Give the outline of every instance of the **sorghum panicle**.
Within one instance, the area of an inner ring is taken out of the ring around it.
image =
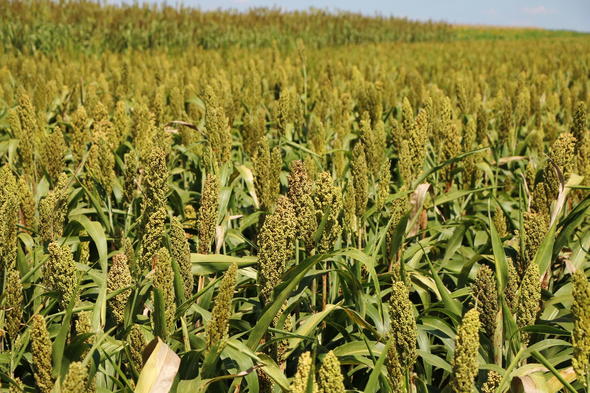
[[[260,293],[263,303],[268,303],[271,299],[273,290],[280,282],[281,277],[285,270],[288,262],[293,253],[293,249],[292,244],[295,237],[296,217],[293,207],[289,199],[285,196],[280,196],[277,201],[275,211],[265,219],[258,237],[259,253],[258,257],[259,275],[259,279],[261,287]]]
[[[20,276],[19,271],[13,268],[8,268],[6,276],[6,282],[5,299],[4,303],[6,323],[6,329],[13,343],[16,339],[22,322],[23,310],[23,289]]]
[[[476,302],[476,306],[480,314],[480,321],[489,338],[493,339],[496,328],[496,318],[499,310],[498,293],[496,286],[496,281],[494,273],[487,265],[482,265],[479,269],[475,283],[472,286],[472,291]]]
[[[541,295],[541,288],[539,268],[537,263],[532,262],[527,268],[522,280],[517,297],[516,308],[516,321],[519,328],[521,328],[535,324],[540,307]],[[528,333],[522,333],[522,342],[527,346],[529,339]]]
[[[478,310],[473,308],[464,315],[462,322],[457,331],[457,336],[452,367],[453,373],[451,385],[455,393],[472,393],[474,388],[474,379],[479,369],[478,364],[477,356],[479,345],[480,316]]]
[[[391,297],[389,302],[390,308],[390,318],[391,324],[390,333],[394,339],[400,363],[406,369],[412,369],[417,358],[416,346],[417,344],[417,331],[412,302],[410,301],[408,288],[405,283],[401,281],[393,282]]]
[[[88,371],[86,366],[84,366],[82,362],[72,362],[69,367],[68,372],[62,385],[61,388],[63,392],[72,393],[85,393],[89,392],[88,387]]]
[[[18,232],[17,227],[18,219],[19,195],[16,180],[7,164],[0,168],[0,272],[6,267],[11,268],[15,266],[17,254],[17,236]]]
[[[320,393],[341,393],[345,391],[343,374],[342,375],[340,362],[334,353],[331,351],[325,355],[319,370],[319,389]]]
[[[368,171],[365,152],[361,143],[357,143],[353,148],[351,166],[355,200],[355,213],[357,217],[361,217],[364,213],[368,202],[369,194],[369,186]]]
[[[189,298],[192,294],[194,279],[192,272],[192,268],[190,252],[190,247],[182,224],[178,218],[172,217],[170,225],[170,230],[169,235],[171,247],[171,255],[177,262],[180,270],[180,274],[183,280],[185,297]]]
[[[31,351],[33,364],[33,372],[37,388],[39,389],[41,393],[50,393],[53,387],[52,372],[52,345],[46,325],[45,320],[40,314],[35,314],[32,319],[32,331],[31,333],[32,347]]]
[[[72,251],[68,245],[60,246],[57,242],[53,242],[48,245],[49,257],[45,265],[43,274],[46,287],[51,291],[55,291],[59,294],[61,307],[65,309],[74,296],[76,296],[77,276],[77,269],[73,259]]]
[[[319,244],[319,252],[323,253],[334,249],[335,243],[342,231],[342,226],[340,222],[340,217],[343,206],[341,189],[333,184],[333,180],[328,172],[321,172],[316,183],[316,190],[314,194],[314,202],[317,222],[320,224],[325,214],[326,217],[322,234]]]
[[[573,366],[579,379],[583,384],[590,372],[590,283],[583,270],[579,269],[573,275],[573,287],[572,294],[573,300],[572,311],[574,318],[574,326],[572,336],[572,344],[574,348],[574,355],[572,361]]]
[[[124,313],[126,304],[131,293],[131,289],[129,288],[133,283],[126,255],[121,253],[113,256],[112,263],[108,271],[107,284],[108,292],[111,293],[122,290],[120,293],[110,298],[108,304],[114,320],[119,324],[123,322],[124,318]]]
[[[304,352],[299,356],[298,361],[297,370],[295,375],[292,380],[290,388],[292,393],[306,393],[308,385],[311,381],[312,387],[312,393],[318,393],[318,388],[317,384],[313,375],[313,362],[311,356],[309,352]],[[311,373],[311,379],[309,378]]]
[[[67,192],[68,178],[66,174],[61,174],[57,184],[53,190],[49,191],[47,195],[39,202],[39,230],[42,240],[47,241],[57,240],[62,236],[64,223],[67,212],[67,200],[68,196]]]
[[[161,248],[154,256],[153,259],[154,268],[155,272],[153,278],[153,286],[161,291],[164,303],[165,317],[168,335],[173,332],[176,322],[175,316],[176,306],[174,288],[174,276],[171,258],[169,251],[165,248]]]
[[[211,319],[206,327],[206,336],[207,348],[211,349],[216,346],[220,345],[227,335],[229,330],[229,322],[232,312],[232,300],[235,289],[237,276],[237,264],[232,264],[225,273],[220,283],[218,293],[215,299],[213,309],[211,313]]]
[[[140,270],[150,270],[152,267],[152,258],[161,247],[163,238],[165,222],[167,215],[164,206],[151,215],[148,220],[143,234],[142,243],[139,253],[140,256],[139,265]]]
[[[136,324],[134,324],[131,329],[127,338],[127,342],[129,347],[131,358],[137,370],[141,370],[143,367],[143,358],[142,353],[146,345],[146,340],[141,328]]]
[[[270,209],[273,207],[280,190],[280,182],[279,178],[282,164],[281,149],[277,146],[271,150],[269,146],[269,140],[263,136],[253,148],[253,153],[252,157],[254,182],[257,196],[260,202],[261,209]]]
[[[298,160],[291,163],[291,172],[288,178],[288,197],[296,214],[296,237],[301,243],[309,248],[311,244],[313,234],[317,228],[316,220],[312,196],[312,183],[305,166],[302,161]]]
[[[391,382],[393,389],[393,393],[405,393],[405,376],[406,372],[403,366],[400,362],[397,346],[394,337],[390,337],[390,338],[386,347],[388,352],[387,353],[387,357],[385,363],[389,376],[389,381]]]
[[[206,108],[205,125],[209,144],[213,151],[216,161],[221,164],[228,162],[231,158],[232,137],[230,125],[224,109],[220,103],[216,93],[212,86],[208,85],[205,90],[205,104]]]
[[[219,204],[220,188],[219,180],[217,175],[211,173],[206,176],[202,189],[200,205],[198,212],[197,224],[198,236],[199,241],[198,246],[199,253],[206,254],[210,252],[211,247],[215,234],[216,229]]]

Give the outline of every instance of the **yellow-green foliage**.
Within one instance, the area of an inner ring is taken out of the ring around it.
[[[93,386],[76,382],[86,369],[100,390],[134,390],[143,364],[140,353],[157,334],[182,359],[176,391],[190,390],[196,382],[216,379],[209,387],[217,391],[269,392],[287,388],[303,391],[307,380],[322,381],[322,391],[392,391],[400,393],[454,390],[469,392],[498,390],[498,376],[478,369],[477,358],[496,365],[507,389],[511,386],[509,365],[539,363],[525,347],[559,338],[551,348],[533,347],[550,360],[563,353],[557,371],[588,376],[582,297],[580,277],[569,280],[572,269],[587,272],[589,148],[588,126],[590,43],[588,34],[530,29],[459,26],[318,10],[288,12],[257,8],[247,12],[205,11],[184,7],[109,4],[84,1],[0,0],[0,354],[0,373],[4,390],[42,391],[55,390],[93,390]],[[240,268],[239,285],[229,285],[230,273],[220,281],[219,273],[234,263]],[[521,332],[538,318],[544,324],[568,331]],[[40,372],[39,345],[30,343],[44,335],[45,372]],[[538,253],[548,236],[554,236],[550,260]],[[46,318],[47,334],[42,335],[33,319]],[[490,213],[501,240],[490,237]],[[559,201],[560,172],[568,183]],[[440,366],[440,359],[452,363],[454,373]],[[539,378],[554,378],[549,371],[536,370]],[[322,373],[312,366],[325,356]],[[380,377],[370,371],[383,361]],[[570,383],[582,390],[583,376]],[[463,307],[475,308],[462,318]]]

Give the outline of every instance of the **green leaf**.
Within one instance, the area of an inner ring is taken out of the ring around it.
[[[162,292],[156,287],[152,288],[153,293],[154,311],[153,309],[154,329],[154,335],[163,339],[166,339],[167,335],[167,330],[165,314],[165,306],[163,297]]]

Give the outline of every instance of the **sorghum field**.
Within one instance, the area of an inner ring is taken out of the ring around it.
[[[582,34],[528,29],[485,29],[314,10],[290,13],[264,8],[242,14],[228,11],[205,12],[187,8],[101,5],[83,0],[67,2],[0,0],[0,383],[2,392],[228,392],[233,393],[450,392],[585,392],[590,382],[590,135],[587,113],[590,100],[590,37]]]

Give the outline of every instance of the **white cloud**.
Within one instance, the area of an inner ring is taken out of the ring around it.
[[[498,15],[498,11],[494,8],[491,8],[486,10],[485,9],[484,14],[491,16],[495,16]]]
[[[544,15],[553,14],[554,10],[548,8],[542,5],[539,5],[539,6],[527,8],[527,7],[523,8],[522,10],[525,14],[532,15]]]

